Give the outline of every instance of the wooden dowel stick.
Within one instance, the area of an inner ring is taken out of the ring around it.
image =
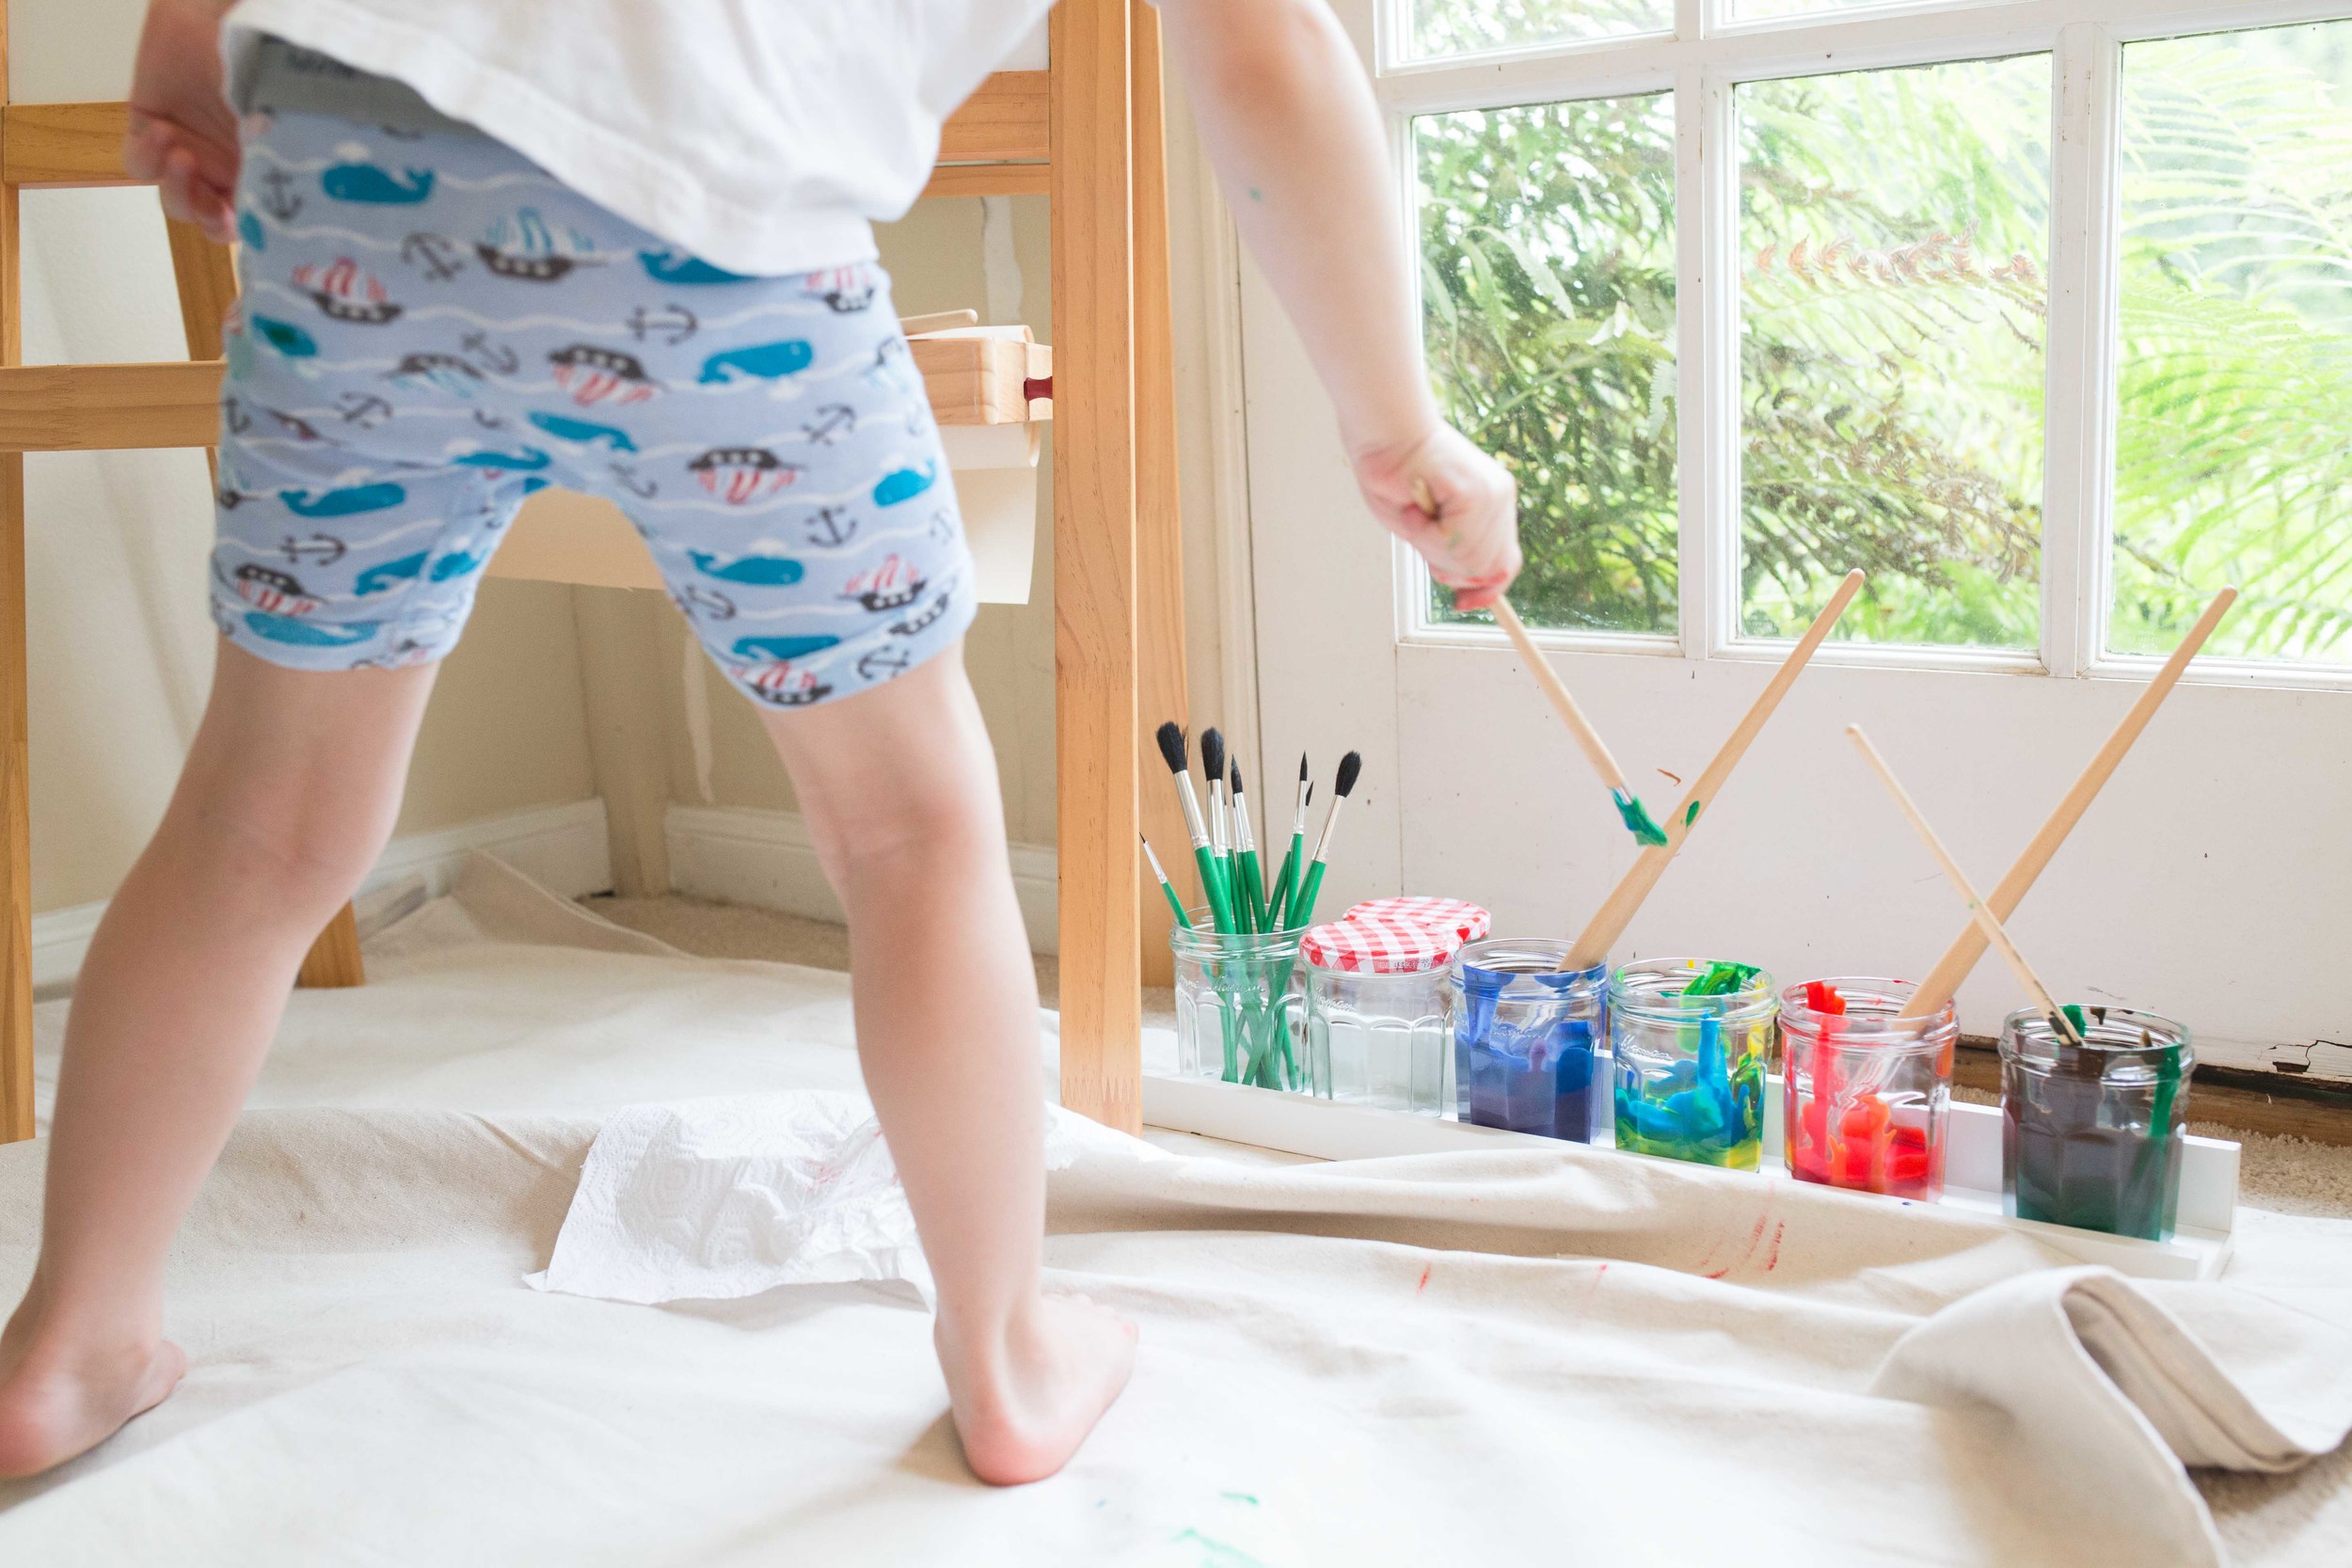
[[[1661,825],[1669,843],[1644,848],[1577,940],[1565,963],[1570,970],[1587,968],[1603,961],[1682,844],[1701,809],[1711,807],[1724,782],[1863,584],[1865,574],[1859,568],[1849,573],[1724,744]]]
[[[1509,637],[1525,664],[1606,786],[1628,797],[1633,793],[1606,744],[1581,712],[1571,692],[1551,668],[1507,599],[1498,598],[1490,608],[1496,620]]]
[[[2238,595],[2234,586],[2220,589],[2193,627],[2158,672],[1985,901],[1996,922],[2009,919],[2178,682],[2185,670]],[[1963,929],[1918,988],[1899,1017],[1906,1019],[1925,1018],[1942,1010],[1984,954],[1988,943],[1974,922]]]
[[[1851,724],[1846,731],[1859,752],[1891,795],[1968,910],[1974,927],[2001,955],[2037,1006],[2069,1043],[2080,1045],[2080,1037],[2001,924],[1980,899],[1962,869],[1940,840],[1917,806],[1858,724]]]

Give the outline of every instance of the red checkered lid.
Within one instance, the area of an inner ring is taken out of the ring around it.
[[[1391,921],[1450,932],[1462,942],[1482,940],[1491,932],[1492,921],[1488,910],[1464,900],[1429,896],[1383,897],[1362,902],[1346,911],[1340,918],[1343,921],[1365,919]]]
[[[1461,942],[1452,931],[1387,919],[1345,918],[1311,927],[1301,941],[1301,952],[1311,965],[1318,968],[1365,974],[1400,974],[1428,972],[1443,967]]]

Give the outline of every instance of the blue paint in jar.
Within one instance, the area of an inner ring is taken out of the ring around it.
[[[1496,938],[1467,944],[1456,957],[1454,980],[1456,1115],[1465,1122],[1580,1142],[1590,1143],[1596,1112],[1597,1053],[1608,1037],[1607,963],[1581,970],[1565,969],[1569,943],[1549,940]]]

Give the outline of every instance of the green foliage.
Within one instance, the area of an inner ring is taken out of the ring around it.
[[[2124,230],[2113,646],[2125,651],[2169,651],[2221,583],[2238,583],[2243,598],[2210,645],[2215,652],[2338,660],[2352,658],[2352,104],[2344,96],[2352,24],[2134,45],[2126,53]]]
[[[2038,633],[2050,65],[2038,57],[1758,84],[1741,88],[1741,615],[1752,634],[1791,633],[1851,565],[1868,569],[1872,585],[1841,631],[1873,641],[2030,647]],[[2133,45],[2127,55],[2113,647],[2167,649],[2223,580],[2246,595],[2215,651],[2295,657],[2352,657],[2352,24]],[[1529,569],[1516,596],[1530,618],[1557,626],[1670,633],[1677,620],[1673,109],[1662,95],[1446,115],[1418,121],[1427,343],[1449,412],[1519,478]],[[1544,8],[1530,0],[1478,9],[1479,25],[1517,26]]]
[[[1422,210],[1428,352],[1453,417],[1473,439],[1502,457],[1520,484],[1522,538],[1531,564],[1516,597],[1523,611],[1547,626],[1670,632],[1676,624],[1673,128],[1663,99],[1645,97],[1434,117],[1419,123],[1422,177],[1432,195]]]

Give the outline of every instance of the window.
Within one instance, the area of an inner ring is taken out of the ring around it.
[[[1530,623],[1570,641],[1708,657],[1793,636],[1850,566],[1866,567],[1870,586],[1837,631],[1853,659],[2093,673],[2169,650],[2218,585],[2236,582],[2242,604],[2209,649],[2251,681],[2352,679],[2352,2],[2300,8],[2297,25],[2233,29],[2230,0],[2047,0],[2025,18],[1998,0],[1391,0],[1381,9],[1381,91],[1402,130],[1415,192],[1424,331],[1444,405],[1519,477],[1529,568],[1515,599]],[[1407,636],[1460,637],[1462,617],[1423,573],[1407,597]]]
[[[1416,121],[1426,342],[1457,423],[1483,447],[1514,454],[1530,566],[1517,601],[1545,626],[1672,634],[1677,623],[1674,127],[1669,95],[1427,116]]]
[[[2136,43],[2123,50],[2121,317],[2110,650],[2141,654],[2168,649],[2217,585],[2237,582],[2243,608],[2217,635],[2223,652],[2352,664],[2352,23]]]

